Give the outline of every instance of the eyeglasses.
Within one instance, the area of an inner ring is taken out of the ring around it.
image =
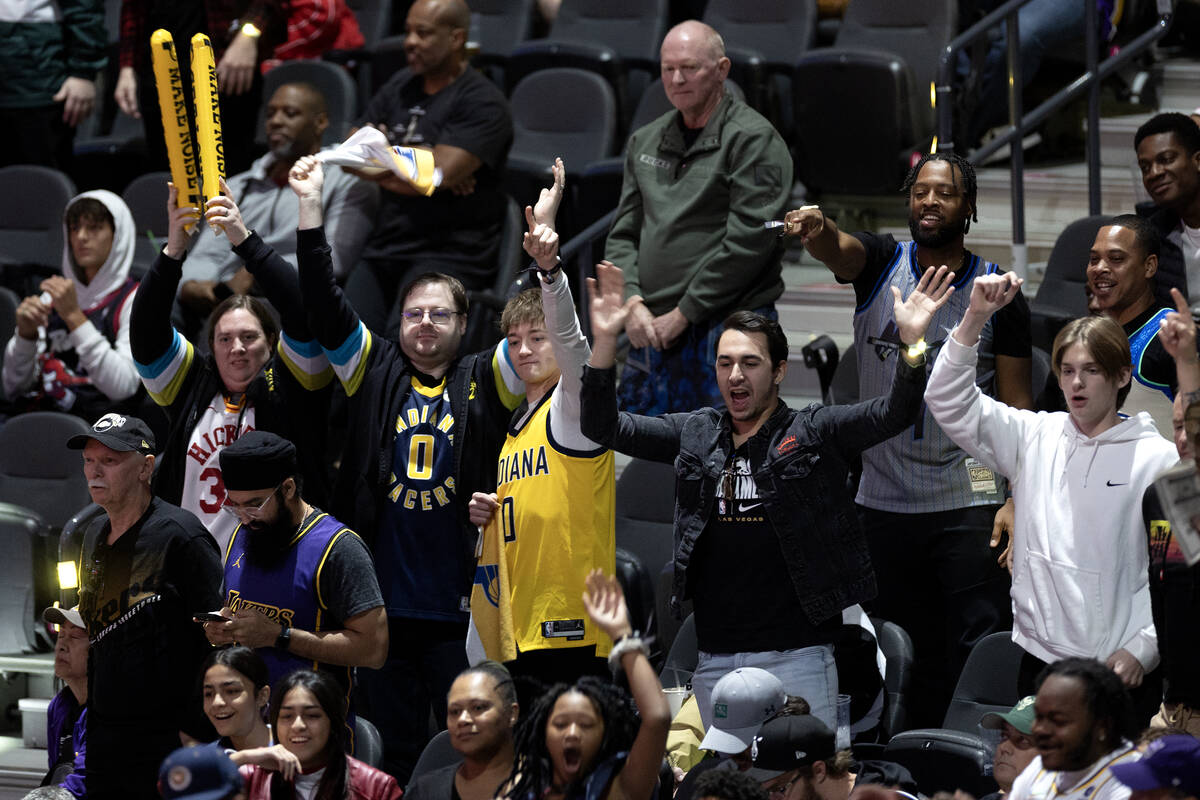
[[[796,775],[789,781],[766,790],[769,798],[775,798],[785,796],[792,786],[800,779],[801,775]]]
[[[419,324],[423,321],[426,315],[428,315],[432,323],[439,326],[445,326],[450,324],[454,317],[461,313],[451,309],[443,308],[426,309],[418,308],[412,308],[403,310],[402,315],[405,322]]]
[[[221,508],[225,511],[239,520],[258,520],[262,518],[263,514],[263,510],[275,494],[281,487],[283,483],[279,483],[271,492],[262,503],[257,506],[245,506],[231,502],[226,496]]]

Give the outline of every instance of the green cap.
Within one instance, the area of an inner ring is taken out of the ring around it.
[[[999,729],[1003,728],[1003,722],[1007,722],[1022,734],[1030,735],[1035,718],[1034,705],[1035,697],[1031,695],[1023,698],[1009,711],[1005,713],[991,712],[983,715],[980,721],[981,728],[990,729]]]

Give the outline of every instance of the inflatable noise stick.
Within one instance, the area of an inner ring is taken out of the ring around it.
[[[203,34],[197,34],[191,38],[192,51],[191,64],[193,76],[193,91],[196,113],[196,125],[201,181],[201,198],[204,203],[220,195],[220,181],[225,175],[225,164],[222,141],[217,79],[214,52],[209,38]]]
[[[152,63],[170,168],[173,183],[177,187],[179,207],[201,207],[199,174],[192,137],[190,118],[184,96],[182,79],[172,36],[167,30],[158,29],[151,35]],[[192,224],[188,223],[187,230],[191,230]]]

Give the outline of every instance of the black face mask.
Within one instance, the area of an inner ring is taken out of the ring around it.
[[[277,518],[272,522],[259,521],[242,524],[247,532],[245,543],[247,553],[253,562],[262,566],[270,566],[282,560],[290,548],[290,543],[296,531],[296,526],[289,517],[281,499]]]

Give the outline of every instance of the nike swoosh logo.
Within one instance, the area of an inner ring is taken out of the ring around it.
[[[761,501],[756,503],[749,504],[739,503],[738,506],[738,513],[744,513],[761,506],[762,505]]]
[[[1106,484],[1107,486],[1112,487],[1128,485],[1128,483],[1114,483],[1109,479]]]

